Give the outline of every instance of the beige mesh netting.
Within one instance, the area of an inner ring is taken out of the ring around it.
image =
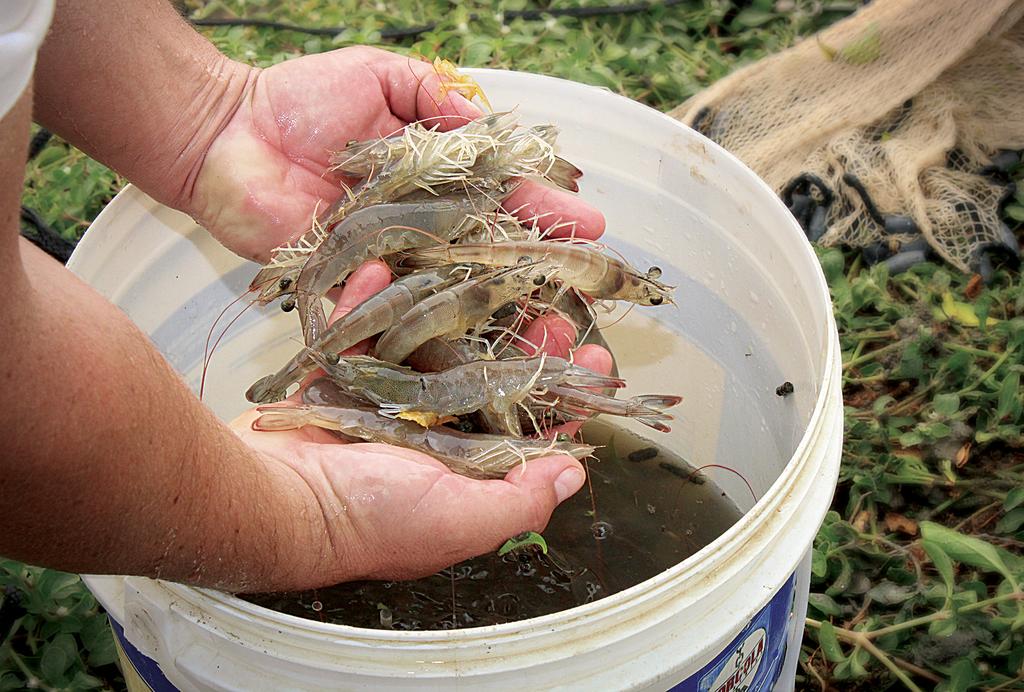
[[[901,253],[932,251],[963,271],[977,271],[988,249],[1001,249],[1018,256],[1018,242],[1000,219],[999,206],[1009,183],[1004,170],[1019,159],[1010,152],[1024,149],[1024,0],[875,0],[854,15],[790,49],[738,71],[677,107],[671,114],[699,130],[742,159],[783,196],[812,239],[827,245],[843,244],[873,250],[876,258]]]

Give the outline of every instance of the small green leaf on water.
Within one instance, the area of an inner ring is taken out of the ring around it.
[[[498,556],[503,556],[512,551],[519,550],[527,546],[534,545],[539,547],[544,554],[548,554],[548,547],[544,538],[539,534],[533,531],[525,532],[507,540],[503,546],[498,551]]]

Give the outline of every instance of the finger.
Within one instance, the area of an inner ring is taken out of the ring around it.
[[[336,288],[329,292],[327,297],[336,298],[335,306],[327,321],[329,325],[341,318],[368,298],[388,286],[392,278],[392,273],[386,264],[378,259],[364,263],[350,274],[343,288],[335,296]],[[287,400],[301,403],[301,393],[311,382],[324,374],[322,369],[318,368],[303,378],[298,389]],[[369,346],[369,339],[360,342],[342,352],[342,355],[361,355],[367,353]]]
[[[349,275],[341,292],[334,309],[329,318],[327,323],[332,324],[370,297],[389,285],[392,279],[392,273],[387,264],[380,260],[372,260],[363,264]]]
[[[599,238],[605,230],[605,218],[601,212],[570,192],[529,181],[526,181],[503,202],[503,207],[524,222],[535,220],[540,230],[545,233],[550,230],[552,237],[573,237],[593,240]]]
[[[393,278],[390,268],[383,261],[373,260],[363,264],[352,273],[347,279],[329,319],[327,323],[332,324],[370,297],[388,286]],[[345,350],[341,355],[362,355],[368,351],[370,340],[366,339]]]
[[[573,352],[573,362],[578,365],[608,376],[612,372],[613,358],[610,352],[601,346],[594,344],[585,344]],[[545,432],[546,437],[553,438],[560,434],[564,433],[572,437],[576,436],[585,421],[573,421],[556,426]]]
[[[561,316],[553,314],[547,314],[536,318],[517,338],[517,345],[529,355],[536,355],[545,354],[560,357],[567,357],[576,339],[576,330],[570,322]]]
[[[429,124],[437,124],[442,131],[461,126],[483,114],[480,109],[458,93],[443,86],[442,81],[431,63],[389,53],[384,53],[389,57],[373,64],[384,95],[393,114],[406,122],[425,121]]]
[[[613,355],[605,348],[596,344],[584,344],[573,352],[573,362],[578,365],[589,369],[604,375],[610,375],[613,364]]]

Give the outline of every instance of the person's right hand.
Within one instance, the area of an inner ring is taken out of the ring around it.
[[[292,470],[316,501],[312,504],[321,515],[326,534],[320,547],[296,546],[300,551],[319,550],[318,556],[303,555],[299,564],[312,565],[286,588],[309,588],[365,578],[400,579],[427,576],[447,566],[494,549],[510,537],[527,530],[543,531],[555,506],[581,488],[585,478],[582,466],[573,458],[561,455],[531,460],[509,472],[503,480],[476,480],[455,474],[434,458],[408,449],[373,443],[344,444],[330,432],[310,426],[287,432],[256,432],[250,428],[258,413],[253,408],[232,424],[244,441],[279,466]],[[367,297],[385,287],[392,275],[382,262],[371,262],[358,269],[347,281],[332,319],[336,319]],[[531,324],[531,337],[539,342],[548,334],[544,350],[555,355],[567,356],[569,326],[559,317],[546,317]],[[601,347],[585,346],[575,351],[575,363],[607,374],[611,367],[611,356]],[[311,522],[309,517],[281,517],[281,521]]]

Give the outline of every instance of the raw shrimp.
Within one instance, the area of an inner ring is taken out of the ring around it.
[[[435,242],[446,242],[458,237],[477,222],[470,214],[485,214],[495,210],[503,197],[515,185],[505,185],[495,194],[477,194],[443,197],[427,200],[376,205],[356,212],[344,219],[309,258],[296,279],[294,288],[305,344],[312,344],[327,326],[321,299],[330,288],[341,281],[365,261]]]
[[[387,330],[403,314],[421,299],[456,282],[467,279],[479,270],[479,265],[449,265],[435,269],[417,272],[398,279],[378,293],[372,295],[330,326],[310,347],[314,351],[329,355],[339,353],[370,337]],[[246,393],[246,398],[252,403],[270,403],[284,398],[288,387],[300,380],[318,367],[304,347],[283,367],[275,374],[262,378],[252,385]]]
[[[418,347],[406,361],[414,370],[425,373],[439,372],[478,360],[495,360],[477,340],[459,339],[448,341],[434,337]],[[491,411],[487,406],[471,415],[477,427],[485,433],[522,437],[522,430],[517,417],[510,421],[504,416],[500,416]],[[519,351],[519,355],[526,356]]]
[[[334,153],[329,157],[330,170],[343,175],[355,178],[371,178],[399,159],[406,155],[409,149],[409,145],[417,140],[419,136],[410,138],[404,129],[389,137],[350,142],[343,150]],[[473,138],[487,137],[496,140],[504,137],[511,133],[517,125],[517,116],[513,111],[489,114],[465,124],[446,133],[451,137],[459,136]],[[421,123],[412,123],[405,129],[418,129],[424,132],[433,132],[433,128],[427,128]]]
[[[451,287],[426,298],[405,313],[395,325],[381,336],[375,349],[375,354],[379,359],[400,364],[419,346],[433,337],[458,338],[487,319],[496,309],[529,293],[544,285],[550,277],[550,266],[543,262],[531,262]]]
[[[642,395],[627,399],[617,399],[597,392],[581,390],[556,384],[548,387],[546,392],[537,398],[547,402],[558,410],[574,415],[580,410],[595,413],[603,413],[632,418],[660,432],[670,432],[670,427],[664,423],[674,418],[662,410],[677,405],[682,401],[682,397],[670,395]]]
[[[371,179],[364,182],[344,195],[313,223],[312,227],[289,244],[275,249],[270,262],[258,272],[250,285],[250,290],[259,291],[259,300],[264,304],[291,291],[298,275],[310,254],[316,251],[340,221],[357,210],[370,206],[394,201],[419,189],[433,194],[437,187],[465,180],[480,148],[486,148],[495,136],[516,125],[513,118],[488,118],[467,136],[463,127],[444,133],[415,124],[405,127],[399,136],[403,141],[400,154]]]
[[[593,453],[593,446],[568,442],[519,439],[496,435],[462,433],[446,427],[424,428],[413,422],[381,416],[375,409],[355,404],[322,378],[314,382],[304,393],[305,405],[286,407],[259,407],[260,417],[253,422],[252,429],[260,431],[278,431],[298,428],[310,424],[340,432],[347,436],[409,448],[436,458],[453,471],[466,476],[483,479],[502,477],[519,464],[534,458],[563,453],[581,459]]]
[[[674,288],[658,282],[661,270],[654,266],[644,276],[624,262],[605,255],[586,245],[556,241],[515,241],[506,243],[453,245],[425,248],[408,253],[404,261],[414,267],[434,263],[471,262],[494,266],[511,266],[520,262],[546,260],[556,269],[558,279],[596,299],[624,300],[642,305],[659,305],[667,301],[672,302],[671,294]]]
[[[431,188],[438,192],[460,185],[471,188],[494,187],[510,177],[527,176],[540,176],[565,189],[575,192],[579,189],[576,180],[583,174],[576,166],[554,154],[553,145],[558,129],[551,125],[542,125],[516,130],[516,114],[509,112],[488,115],[453,131],[473,141],[478,147],[476,160],[469,168],[465,178]],[[411,142],[407,136],[400,135],[395,137],[353,143],[331,157],[332,170],[349,176],[371,178],[405,155]],[[410,127],[423,129],[419,124]]]
[[[536,389],[541,392],[553,386],[574,387],[620,387],[626,385],[622,380],[605,376],[556,357],[542,356],[520,360],[474,361],[441,372],[424,374],[364,356],[341,358],[336,361],[314,353],[313,357],[332,380],[347,392],[377,405],[384,416],[410,418],[431,423],[446,417],[468,414],[485,407],[509,420],[513,416],[516,405]]]

